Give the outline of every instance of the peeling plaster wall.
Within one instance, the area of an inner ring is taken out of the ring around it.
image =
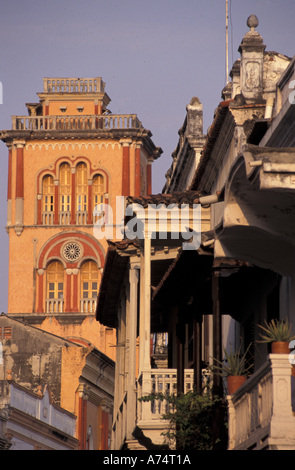
[[[4,316],[0,316],[1,337],[2,349],[2,361],[0,361],[0,380],[7,380],[8,372],[11,370],[12,379],[20,385],[36,392],[38,385],[42,385],[49,384],[56,403],[60,403],[61,383],[61,362],[62,348],[66,342],[60,338],[40,331],[14,320],[13,321]],[[9,330],[10,335],[6,334]],[[5,335],[2,334],[5,330]]]

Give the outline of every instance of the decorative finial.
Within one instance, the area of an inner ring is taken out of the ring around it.
[[[252,30],[256,28],[259,24],[259,21],[256,15],[253,14],[249,16],[247,20],[247,26]]]

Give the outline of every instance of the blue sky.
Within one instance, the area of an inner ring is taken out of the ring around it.
[[[171,163],[171,154],[177,145],[178,131],[184,120],[187,105],[193,96],[198,96],[204,106],[204,133],[211,123],[214,111],[221,98],[221,91],[225,84],[225,0],[136,0],[0,0],[0,78],[3,88],[3,102],[0,106],[0,129],[11,129],[11,114],[27,114],[25,103],[39,101],[36,93],[43,90],[42,77],[88,77],[101,76],[106,83],[106,91],[112,100],[108,108],[114,113],[136,113],[145,127],[151,130],[155,144],[163,149],[163,155],[153,168],[153,192],[160,192],[164,184],[164,176]],[[229,66],[239,57],[238,47],[247,30],[246,21],[248,16],[253,13],[259,17],[258,30],[262,36],[267,50],[273,50],[292,57],[295,53],[295,0],[229,0]],[[0,279],[0,311],[7,311],[8,237],[5,230],[6,220],[7,152],[6,145],[0,142],[0,252],[1,256]]]

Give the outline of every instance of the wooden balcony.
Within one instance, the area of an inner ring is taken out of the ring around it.
[[[136,428],[140,429],[144,434],[148,438],[156,445],[162,445],[164,440],[163,431],[169,427],[171,424],[163,419],[163,414],[167,413],[169,408],[169,404],[167,400],[157,399],[149,401],[140,401],[139,398],[153,394],[161,393],[167,395],[171,395],[176,394],[177,382],[177,369],[160,368],[143,371],[140,375],[137,381],[136,400],[135,407],[131,406],[130,412],[128,414],[128,402],[132,400],[133,389],[129,393],[126,389],[127,383],[124,382],[123,393],[114,410],[113,425],[112,448],[117,450],[121,448],[124,443],[128,442],[129,448],[133,448],[138,449],[133,441],[127,438],[128,434],[128,427],[132,432]],[[193,390],[194,374],[193,369],[186,369],[184,376],[184,384],[185,394]],[[203,384],[208,386],[208,371],[203,369]]]

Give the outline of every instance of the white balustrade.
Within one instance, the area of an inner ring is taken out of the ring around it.
[[[58,313],[62,313],[63,311],[63,307],[64,303],[63,299],[47,299],[46,302],[46,313],[53,313],[51,314]]]
[[[137,380],[137,414],[136,419],[138,427],[146,430],[149,429],[149,432],[155,432],[154,436],[157,441],[164,441],[161,434],[163,430],[169,423],[163,420],[163,415],[169,411],[170,402],[164,398],[168,395],[172,395],[177,393],[177,369],[161,368],[155,369],[143,370]],[[128,390],[124,389],[122,396],[114,410],[113,429],[113,439],[114,449],[119,449],[125,439],[125,429],[128,418],[127,414]],[[194,374],[193,369],[186,369],[184,375],[184,391],[187,393],[193,390]],[[146,402],[139,399],[154,394],[164,394],[161,398],[150,399]],[[202,370],[203,384],[206,388],[208,384],[208,370]]]
[[[102,81],[101,77],[89,78],[73,78],[69,77],[65,78],[43,78],[44,93],[75,93],[79,92],[88,93],[92,93],[103,92],[106,84]]]
[[[289,358],[287,354],[271,354],[263,366],[256,372],[232,395],[228,397],[229,425],[229,449],[247,450],[254,449],[284,449],[286,448],[295,449],[295,419],[292,408],[292,388],[291,384],[293,379],[291,372],[291,366],[289,362]]]
[[[62,225],[70,225],[71,223],[71,212],[69,211],[61,211],[59,214],[59,224]]]
[[[105,130],[128,129],[139,129],[143,127],[136,114],[126,115],[114,115],[110,114],[105,116],[101,115],[85,115],[81,116],[75,115],[62,115],[40,116],[12,116],[12,130],[35,130],[37,131],[44,130],[64,131],[69,130]]]
[[[80,305],[82,314],[83,313],[94,313],[96,312],[96,308],[97,300],[92,298],[83,298],[85,299],[81,299]]]
[[[162,415],[168,411],[169,405],[168,401],[164,397],[168,395],[169,396],[176,394],[177,380],[177,369],[152,369],[148,372],[144,372],[138,380],[138,398],[141,398],[147,393],[142,391],[147,389],[146,385],[148,381],[148,388],[150,388],[150,394],[161,394],[164,396],[160,399],[156,398],[154,400],[147,402],[139,402],[138,407],[138,420],[161,419]],[[193,370],[188,368],[185,372],[185,394],[194,389],[193,388]]]
[[[54,212],[48,211],[44,211],[42,214],[42,224],[45,225],[54,225]]]
[[[76,214],[76,224],[79,225],[85,225],[87,224],[87,220],[88,212],[86,211],[77,211]]]

